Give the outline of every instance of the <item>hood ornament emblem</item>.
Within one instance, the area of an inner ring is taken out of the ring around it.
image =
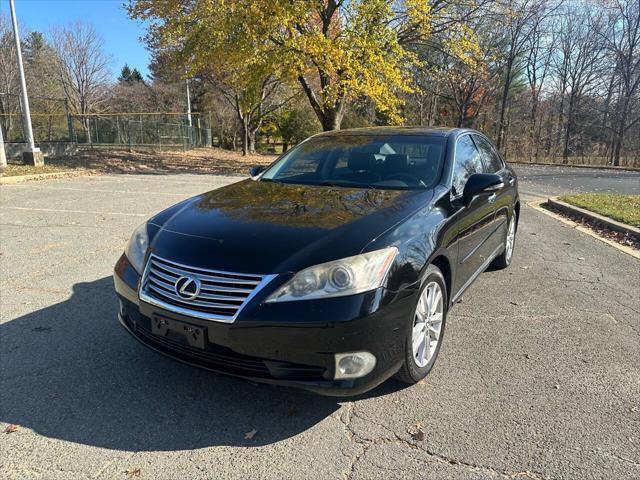
[[[193,300],[197,297],[200,292],[201,286],[200,280],[194,277],[186,276],[182,276],[176,280],[174,288],[177,295],[181,298],[185,300]]]

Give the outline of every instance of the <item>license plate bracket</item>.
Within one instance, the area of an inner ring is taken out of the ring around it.
[[[201,349],[205,349],[206,343],[206,328],[177,320],[161,316],[153,316],[151,320],[151,329],[153,334],[162,337],[178,335],[185,339],[190,346]]]

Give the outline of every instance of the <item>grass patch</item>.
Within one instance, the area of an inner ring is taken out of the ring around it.
[[[586,209],[632,226],[640,227],[640,195],[605,194],[593,193],[587,194],[573,194],[560,197],[559,200],[581,208]]]
[[[37,167],[32,165],[16,164],[11,164],[10,162],[0,176],[4,177],[17,176],[30,175],[48,173],[57,173],[69,171],[73,169],[66,166],[58,165],[45,165],[41,167]]]

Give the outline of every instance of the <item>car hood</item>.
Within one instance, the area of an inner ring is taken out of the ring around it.
[[[428,202],[432,195],[430,190],[415,191],[363,189],[285,184],[265,181],[245,180],[192,198],[160,214],[149,222],[161,228],[151,241],[151,252],[183,264],[228,271],[263,274],[296,271],[311,265],[360,253],[368,244]]]

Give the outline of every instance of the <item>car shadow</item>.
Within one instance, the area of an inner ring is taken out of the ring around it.
[[[261,446],[292,437],[312,427],[339,409],[338,399],[319,396],[302,391],[255,384],[195,368],[166,358],[140,345],[123,330],[116,319],[117,305],[111,276],[98,280],[74,285],[71,297],[63,302],[38,310],[0,325],[1,421],[19,425],[51,438],[112,449],[142,451],[171,451],[220,445]],[[396,382],[387,382],[365,396],[385,395],[402,387]],[[245,439],[245,433],[256,431],[252,439]]]

